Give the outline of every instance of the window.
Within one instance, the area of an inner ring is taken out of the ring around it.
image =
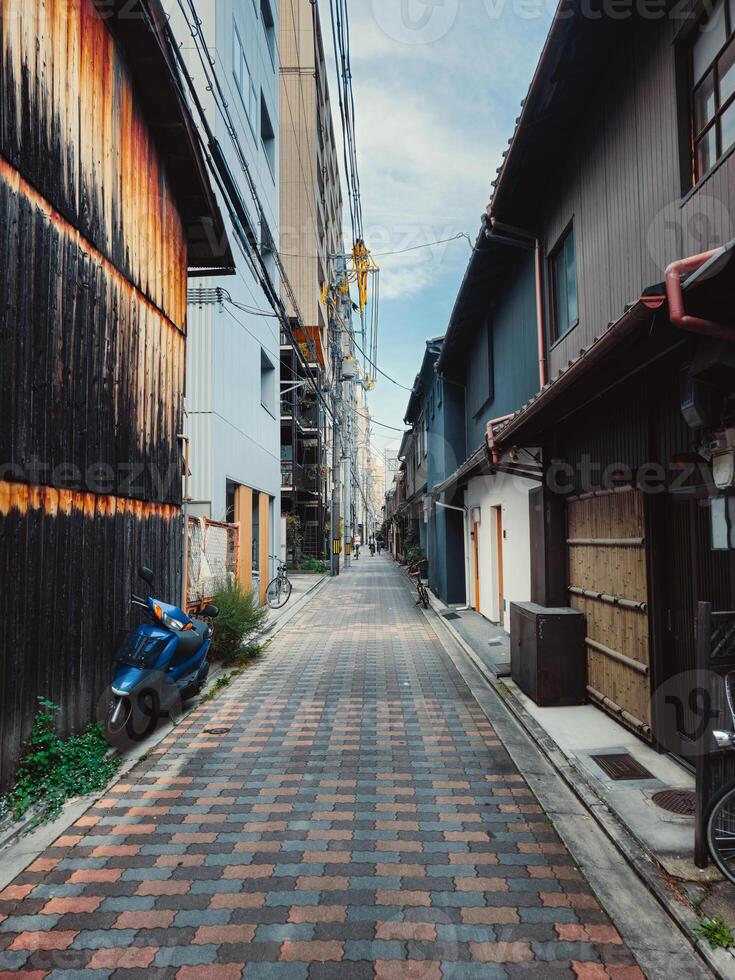
[[[277,277],[277,267],[275,257],[275,244],[270,229],[264,216],[262,214],[260,226],[261,232],[260,249],[263,260],[270,275],[275,278]]]
[[[261,92],[261,139],[265,155],[269,165],[271,173],[275,181],[275,174],[276,158],[275,160],[276,148],[275,133],[271,121],[263,94]]]
[[[261,347],[261,363],[260,367],[261,377],[261,406],[272,415],[275,416],[275,381],[276,377],[274,365],[264,350]]]
[[[552,341],[558,340],[576,325],[578,320],[578,306],[575,241],[573,228],[570,226],[550,256],[552,305],[553,318],[552,327],[553,332]]]
[[[719,0],[710,16],[700,23],[695,31],[691,51],[693,183],[697,182],[735,143],[735,0]]]
[[[244,52],[244,48],[237,27],[233,24],[233,73],[235,84],[252,129],[257,125],[257,97],[252,75]]]
[[[262,21],[268,47],[272,63],[275,65],[276,42],[275,39],[275,25],[270,0],[261,0],[260,4]]]

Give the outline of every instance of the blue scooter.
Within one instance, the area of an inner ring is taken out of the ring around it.
[[[106,738],[113,744],[141,741],[153,731],[161,714],[175,712],[182,702],[194,697],[202,690],[209,672],[207,657],[213,633],[211,621],[220,613],[216,606],[209,604],[200,612],[201,619],[192,619],[179,608],[150,596],[145,598],[132,594],[131,604],[145,609],[152,621],[125,632],[116,652],[109,700],[104,719]],[[141,567],[138,574],[150,587],[155,575],[150,568]]]

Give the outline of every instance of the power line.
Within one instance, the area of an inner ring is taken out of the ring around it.
[[[269,273],[259,249],[247,234],[247,227],[255,238],[248,214],[220,147],[209,125],[195,86],[169,25],[167,25],[169,40],[176,55],[179,69],[186,81],[192,100],[196,107],[209,142],[209,153],[202,147],[207,162],[223,197],[230,206],[230,217],[242,252],[289,338],[306,372],[308,381],[330,417],[334,419],[331,409],[325,400],[293,333],[290,320],[280,297],[271,281]],[[269,239],[269,246],[278,268],[282,284],[287,292],[298,323],[304,330],[304,322],[294,293],[270,233],[262,204],[245,156],[208,48],[201,27],[201,22],[193,0],[187,0],[194,20],[193,27],[184,6],[185,0],[178,0],[179,7],[193,39],[195,48],[216,107],[223,119],[236,152],[261,223],[261,232],[265,230]],[[180,90],[180,85],[172,69],[173,80]]]
[[[469,235],[463,232],[461,232],[452,237],[432,242],[425,243],[399,250],[376,253],[374,254],[379,257],[403,254],[421,249],[427,248],[442,244],[453,242],[463,238],[467,240],[472,248],[472,242]]]
[[[355,410],[355,414],[360,417],[369,421],[373,424],[383,428],[398,432],[405,433],[406,429],[404,428],[399,428],[377,421],[370,416]]]
[[[368,363],[376,372],[384,377],[398,388],[413,393],[413,387],[408,387],[400,383],[379,368],[371,360],[353,336],[352,339],[356,347],[365,358]]]

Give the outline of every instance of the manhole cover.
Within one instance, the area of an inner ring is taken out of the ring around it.
[[[664,810],[671,813],[684,816],[694,816],[696,811],[696,795],[694,791],[678,790],[667,790],[656,793],[652,798],[653,802],[659,807]]]
[[[451,620],[459,619],[461,618],[458,614],[454,613],[444,613],[443,615],[442,613],[444,619]]]
[[[204,734],[213,735],[224,735],[229,733],[230,729],[228,728],[206,728],[203,730]]]
[[[620,781],[654,779],[653,775],[639,763],[629,753],[611,753],[613,754],[592,755],[592,759],[612,780]]]

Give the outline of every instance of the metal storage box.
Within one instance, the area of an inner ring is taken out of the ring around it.
[[[570,608],[546,608],[533,603],[512,603],[511,608],[511,675],[521,690],[540,706],[566,706],[585,704],[587,683],[586,624],[584,614]]]

